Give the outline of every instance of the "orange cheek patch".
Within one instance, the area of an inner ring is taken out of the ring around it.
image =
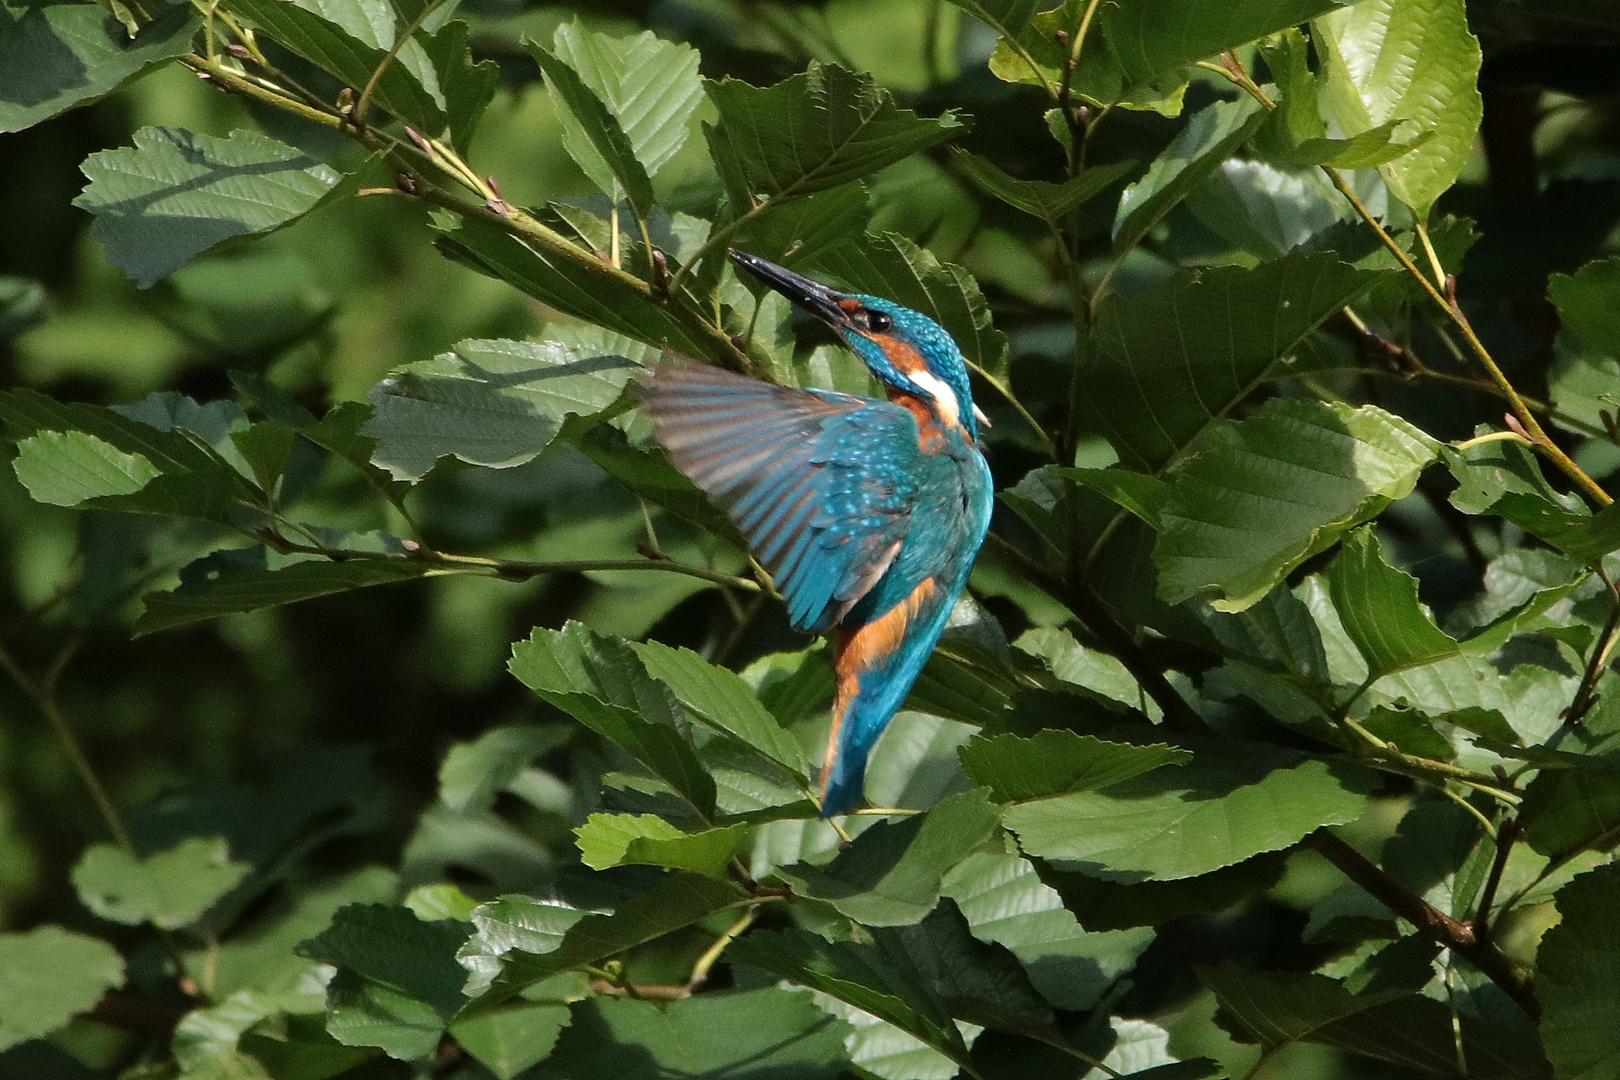
[[[925,363],[915,347],[897,338],[887,335],[867,335],[878,344],[894,367],[901,372],[908,375],[925,369]]]

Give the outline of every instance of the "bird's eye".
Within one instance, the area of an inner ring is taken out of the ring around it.
[[[867,318],[868,327],[871,332],[884,333],[892,328],[892,318],[887,314],[876,311],[869,311]]]

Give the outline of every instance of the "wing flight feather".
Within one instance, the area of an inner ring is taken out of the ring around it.
[[[781,591],[796,629],[821,633],[835,624],[878,580],[898,554],[916,498],[909,457],[918,453],[916,422],[906,410],[886,402],[849,395],[776,386],[686,361],[665,359],[642,391],[642,406],[673,463],[729,514]]]

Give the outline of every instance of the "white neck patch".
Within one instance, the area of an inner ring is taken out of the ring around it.
[[[944,381],[925,370],[906,372],[908,378],[933,397],[940,414],[954,427],[962,428],[958,399],[954,390]]]

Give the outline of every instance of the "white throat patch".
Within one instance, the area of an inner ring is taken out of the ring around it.
[[[940,413],[952,427],[961,428],[959,403],[955,391],[945,382],[925,370],[906,372],[908,378],[933,397]]]

